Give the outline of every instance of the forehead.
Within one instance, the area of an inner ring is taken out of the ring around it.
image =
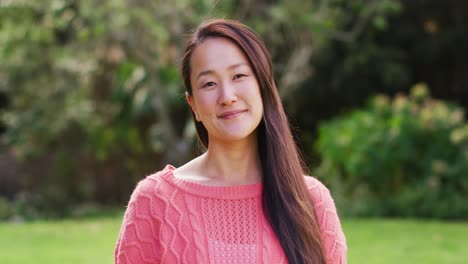
[[[191,76],[196,76],[199,72],[208,70],[215,71],[222,71],[235,64],[243,63],[249,65],[245,56],[239,47],[231,41],[225,38],[218,37],[216,38],[209,38],[207,39],[197,46],[193,52],[191,60],[191,67],[192,69]]]

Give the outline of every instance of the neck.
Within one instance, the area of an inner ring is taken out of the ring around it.
[[[207,168],[207,176],[218,182],[231,185],[248,184],[258,183],[261,179],[261,166],[257,146],[256,137],[250,137],[256,140],[248,140],[240,142],[225,144],[214,142],[210,142],[208,150],[201,158],[205,168]]]

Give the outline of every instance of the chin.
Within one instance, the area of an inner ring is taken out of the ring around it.
[[[255,132],[255,130],[246,130],[236,131],[230,130],[228,131],[219,131],[215,137],[219,140],[225,142],[234,142],[238,141],[247,140],[252,137]]]

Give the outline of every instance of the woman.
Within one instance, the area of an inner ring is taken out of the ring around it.
[[[179,168],[169,165],[161,171],[142,180],[133,193],[126,211],[115,251],[115,263],[346,263],[346,243],[332,198],[325,186],[312,177],[305,177],[301,160],[290,130],[274,81],[270,57],[261,39],[250,29],[236,21],[216,19],[201,24],[188,41],[182,63],[182,73],[186,90],[186,99],[192,110],[200,140],[208,148],[205,153]]]

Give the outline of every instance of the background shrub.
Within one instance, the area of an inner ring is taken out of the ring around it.
[[[468,219],[468,153],[468,125],[464,120],[463,110],[456,105],[429,98],[427,87],[423,84],[417,84],[411,90],[410,97],[400,94],[391,99],[382,95],[373,97],[364,109],[353,111],[343,116],[322,124],[319,129],[319,136],[317,148],[323,160],[315,173],[330,185],[335,194],[335,199],[342,212],[346,214],[368,216],[393,216],[456,219]]]
[[[10,202],[6,199],[2,197],[0,197],[0,220],[4,220],[10,218],[13,214],[13,207]]]

